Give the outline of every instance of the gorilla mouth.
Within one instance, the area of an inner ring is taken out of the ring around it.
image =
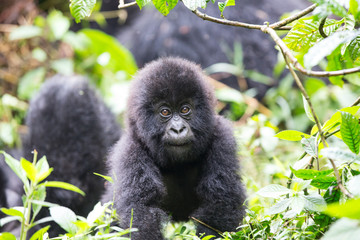
[[[183,147],[188,146],[192,143],[189,141],[171,141],[167,142],[167,145],[171,147]]]

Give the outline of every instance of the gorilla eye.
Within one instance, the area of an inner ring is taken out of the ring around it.
[[[169,109],[163,108],[165,109],[162,109],[160,113],[161,115],[161,116],[165,117],[169,117],[171,113]]]
[[[187,115],[189,112],[190,114],[190,108],[186,106],[185,106],[181,108],[181,112],[182,114]]]

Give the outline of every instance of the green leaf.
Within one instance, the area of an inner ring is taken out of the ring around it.
[[[232,88],[221,88],[216,91],[216,96],[220,101],[227,102],[240,103],[244,102],[244,99],[240,91],[237,90]]]
[[[354,26],[355,24],[355,19],[358,20],[359,20],[360,14],[359,9],[360,11],[358,0],[350,0],[349,5],[350,5],[349,7],[349,11],[354,17],[353,16],[354,20]],[[349,16],[351,16],[350,14]]]
[[[352,199],[348,200],[343,204],[337,203],[329,204],[325,212],[327,214],[334,217],[340,218],[345,217],[353,219],[360,219],[360,207],[359,209],[360,202],[360,198],[356,199]]]
[[[310,120],[310,121],[315,122],[314,116],[312,115],[309,103],[307,102],[305,97],[303,96],[302,95],[303,99],[304,107],[306,115]]]
[[[65,182],[55,181],[48,181],[39,185],[39,186],[52,187],[61,188],[67,190],[73,191],[78,193],[84,196],[85,196],[85,193],[77,187],[71,184]]]
[[[74,71],[74,63],[72,59],[63,58],[61,59],[53,60],[50,65],[52,69],[61,74],[66,76],[70,76],[73,75]]]
[[[139,5],[140,10],[146,5],[152,1],[150,0],[136,0],[138,7]]]
[[[344,142],[349,148],[353,153],[359,154],[360,138],[360,129],[359,120],[352,115],[352,114],[345,112],[341,112],[342,122],[340,128],[341,135]]]
[[[223,2],[218,2],[218,6],[221,13],[221,17],[225,17],[223,15],[223,11],[224,11],[226,7],[231,6],[235,6],[235,0],[226,0]]]
[[[320,176],[315,178],[311,181],[311,185],[319,189],[325,189],[325,190],[329,188],[330,186],[335,185],[336,185],[337,179],[336,181],[336,177],[332,176]]]
[[[95,173],[93,174],[101,177],[108,181],[108,182],[113,183],[114,183],[113,179],[109,176],[104,175],[97,173],[93,172]]]
[[[26,26],[21,26],[14,29],[10,34],[9,40],[13,40],[26,39],[31,38],[42,35],[42,30],[40,27],[34,26],[30,26],[24,25]]]
[[[106,65],[106,68],[114,72],[124,71],[129,79],[135,74],[137,70],[137,66],[134,58],[129,50],[124,47],[119,43],[117,39],[100,31],[96,30],[87,29],[83,29],[78,33],[85,35],[89,40],[87,48],[92,54],[96,54],[99,58],[103,53],[108,53],[110,57],[109,61]],[[84,52],[80,50],[76,52],[84,59],[88,57]]]
[[[304,59],[305,67],[309,69],[316,65],[325,57],[331,54],[336,48],[340,46],[340,44],[345,43],[352,40],[358,36],[360,32],[356,31],[343,31],[339,32],[336,32],[319,42],[309,49],[308,53],[305,54]]]
[[[292,210],[296,212],[296,214],[300,214],[303,209],[304,209],[305,205],[305,201],[306,201],[304,197],[302,196],[295,196],[291,198],[291,202],[290,207]]]
[[[330,227],[330,228],[321,239],[322,240],[352,240],[357,239],[360,235],[360,231],[359,224],[358,220],[355,220],[344,218],[337,221],[333,224]]]
[[[34,191],[33,196],[33,201],[37,201],[44,202],[44,201],[46,197],[46,189],[43,185],[42,187],[37,187],[36,191]],[[32,208],[34,216],[36,216],[39,212],[41,209],[43,205],[32,202],[33,204],[33,208]]]
[[[326,85],[322,80],[314,78],[307,78],[305,82],[305,88],[310,97],[311,96],[317,92],[319,90],[325,87],[326,87]]]
[[[165,16],[169,14],[170,11],[177,5],[178,1],[179,0],[152,0],[152,1],[155,6],[157,10]]]
[[[47,226],[42,228],[37,231],[31,236],[30,240],[41,240],[43,239],[43,235],[49,230],[50,226],[50,225]]]
[[[0,240],[16,240],[16,238],[12,233],[6,232],[2,232],[4,233],[0,233]]]
[[[76,23],[78,23],[83,19],[86,17],[89,17],[95,6],[96,2],[96,0],[70,0],[70,10],[71,14],[75,19]]]
[[[26,100],[30,99],[40,87],[42,83],[44,80],[46,73],[46,69],[43,67],[39,67],[28,72],[20,78],[19,83],[18,90],[18,94],[19,98]]]
[[[298,20],[283,40],[288,47],[295,52],[299,52],[304,53],[308,51],[315,43],[319,41],[322,37],[318,31],[320,22],[312,17],[304,18]],[[341,25],[341,23],[335,20],[331,19],[326,19],[326,22],[323,27],[325,34],[329,35],[337,30]]]
[[[341,60],[342,59],[341,55],[340,47],[336,49],[331,53],[331,54],[327,56],[328,63],[325,70],[330,71],[340,70],[344,68],[344,67]],[[343,78],[343,76],[330,76],[329,79],[332,84],[337,86],[342,87],[344,83]]]
[[[21,166],[25,171],[27,176],[31,181],[35,182],[37,173],[36,169],[32,163],[23,158],[20,161]]]
[[[8,209],[6,208],[1,208],[1,211],[5,214],[11,216],[17,216],[22,218],[24,217],[23,213],[18,210],[17,210],[13,208]]]
[[[321,17],[327,16],[333,14],[334,14],[338,16],[343,17],[347,15],[347,11],[346,10],[341,3],[341,1],[335,0],[309,0],[312,2],[318,4],[318,8],[321,9],[315,12]]]
[[[49,176],[52,171],[53,171],[53,168],[50,168],[45,155],[36,163],[36,169],[38,173],[37,178],[37,182],[41,182],[42,181]]]
[[[348,107],[344,108],[332,115],[332,116],[329,120],[325,122],[322,128],[323,132],[328,132],[332,130],[340,124],[341,120],[341,112],[347,112],[353,115],[354,115],[359,111],[360,107],[360,106],[356,106],[352,107]]]
[[[48,16],[47,19],[48,25],[52,34],[56,40],[60,40],[65,34],[69,29],[70,25],[70,20],[61,13],[60,11],[52,10]],[[97,0],[93,0],[95,1]]]
[[[290,165],[291,172],[292,171],[296,177],[306,180],[310,180],[315,179],[319,177],[323,177],[328,175],[334,171],[332,169],[328,170],[321,171],[310,169],[301,169],[297,170],[293,169]]]
[[[57,207],[52,207],[48,210],[50,210],[50,214],[53,218],[56,223],[66,231],[69,233],[73,234],[76,233],[77,229],[76,225],[74,223],[77,221],[76,216],[74,212],[68,208],[61,206],[55,206]]]
[[[23,183],[25,187],[25,189],[28,189],[29,187],[29,182],[26,176],[26,172],[24,170],[21,166],[19,161],[14,158],[10,155],[4,152],[5,151],[0,151],[5,157],[5,161],[6,163],[16,175],[20,178]]]
[[[280,201],[273,206],[269,209],[266,212],[267,215],[272,215],[280,213],[285,211],[290,205],[292,201],[292,199],[291,198],[287,198]]]
[[[310,135],[294,130],[285,130],[276,134],[275,137],[279,138],[280,139],[291,141],[300,141],[303,137],[308,138],[310,138]]]
[[[301,139],[301,143],[303,148],[306,152],[308,154],[311,156],[316,158],[318,155],[317,150],[315,145],[316,141],[316,138],[313,136],[309,137],[311,138],[303,138]]]
[[[283,195],[288,194],[293,192],[293,191],[283,186],[276,184],[272,184],[260,189],[257,193],[257,194],[263,196],[263,197],[278,198]]]
[[[347,163],[351,163],[355,161],[359,163],[360,163],[360,156],[357,155],[351,152],[342,150],[337,148],[326,148],[321,150],[321,154],[325,157],[336,160],[343,161]]]
[[[315,211],[320,212],[325,210],[326,208],[326,203],[324,199],[321,195],[305,195],[304,198],[306,199],[305,204],[305,209],[312,211]]]
[[[205,8],[207,4],[207,1],[205,0],[182,0],[182,1],[186,7],[192,11],[196,10],[198,8]],[[232,0],[230,1],[234,1],[236,0]],[[235,3],[234,4],[235,6]]]

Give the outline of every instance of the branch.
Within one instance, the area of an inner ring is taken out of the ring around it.
[[[223,19],[216,18],[208,15],[197,10],[194,10],[193,13],[204,20],[205,20],[225,25],[240,27],[251,29],[255,29],[260,30],[265,33],[268,33],[279,47],[289,59],[292,65],[299,71],[303,74],[308,76],[321,77],[325,77],[338,76],[350,74],[360,72],[360,67],[353,68],[334,71],[314,71],[305,69],[298,61],[292,53],[291,51],[277,34],[275,30],[288,30],[289,28],[283,25],[289,23],[313,11],[316,5],[311,5],[311,6],[297,14],[293,16],[278,22],[274,23],[270,25],[263,25],[251,24]]]
[[[289,17],[278,22],[274,23],[268,26],[274,29],[279,29],[281,27],[285,26],[290,23],[308,14],[313,11],[316,7],[318,5],[314,4],[312,5],[300,12]]]
[[[321,77],[325,77],[336,76],[345,75],[353,73],[360,72],[360,67],[357,67],[348,69],[333,71],[316,71],[308,70],[303,67],[302,66],[294,56],[291,51],[277,34],[276,31],[268,26],[263,26],[261,30],[265,33],[268,33],[279,47],[289,59],[293,66],[299,71],[305,75],[310,76]]]
[[[210,229],[216,232],[220,235],[222,236],[223,234],[224,233],[219,230],[215,228],[214,228],[207,224],[194,217],[191,216],[190,219],[191,219]]]
[[[327,17],[325,17],[321,19],[319,27],[319,31],[320,35],[324,38],[327,38],[328,37],[324,31],[324,30],[323,28],[326,22]]]
[[[216,18],[208,15],[197,10],[194,10],[193,13],[204,20],[205,20],[221,24],[233,26],[246,28],[250,29],[254,29],[261,30],[261,29],[263,25],[251,24],[235,21],[234,21],[223,19]]]
[[[129,7],[136,5],[137,5],[137,2],[135,1],[130,3],[126,3],[126,5],[123,0],[120,0],[118,7],[120,9],[121,9]]]

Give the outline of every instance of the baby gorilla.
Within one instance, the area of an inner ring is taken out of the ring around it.
[[[122,227],[129,227],[133,211],[133,227],[140,230],[132,234],[132,239],[139,240],[156,240],[163,239],[161,232],[162,223],[169,220],[178,221],[186,221],[193,217],[220,231],[234,231],[241,221],[244,214],[244,208],[245,192],[240,181],[238,160],[236,156],[237,148],[230,124],[213,110],[215,101],[213,91],[207,82],[199,66],[180,58],[164,58],[146,65],[138,74],[133,83],[128,103],[127,131],[113,149],[109,159],[109,166],[114,182],[112,189],[108,189],[105,199],[109,200],[113,199],[116,210],[120,217]],[[213,230],[199,224],[197,228],[197,233],[216,234]]]

